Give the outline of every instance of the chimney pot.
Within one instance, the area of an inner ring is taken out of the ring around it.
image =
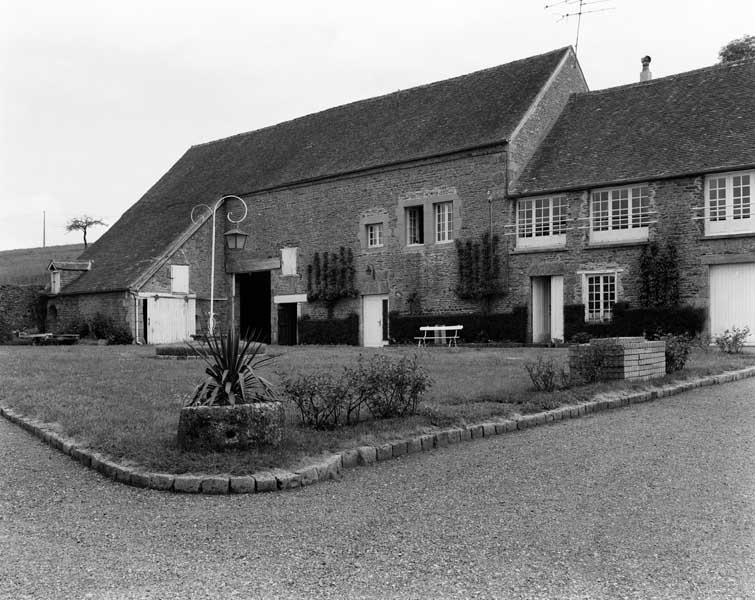
[[[641,59],[642,66],[642,70],[640,74],[640,81],[643,82],[648,81],[652,79],[652,73],[649,69],[651,58],[648,54]]]

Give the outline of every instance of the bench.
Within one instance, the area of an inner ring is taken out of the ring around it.
[[[414,338],[417,342],[418,347],[426,346],[428,341],[435,343],[447,343],[449,348],[452,346],[457,346],[457,342],[459,338],[459,334],[463,327],[462,325],[454,325],[450,326],[442,325],[437,325],[433,326],[423,326],[419,328],[422,335]]]

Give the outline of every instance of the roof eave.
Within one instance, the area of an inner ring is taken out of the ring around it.
[[[734,170],[743,170],[755,168],[755,163],[744,163],[746,164],[725,165],[689,171],[684,171],[661,174],[654,174],[649,176],[607,180],[600,180],[592,182],[531,190],[517,191],[511,191],[507,196],[512,199],[531,196],[535,196],[605,187],[613,185],[626,185],[637,183],[686,177],[703,175]]]

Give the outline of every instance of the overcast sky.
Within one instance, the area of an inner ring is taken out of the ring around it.
[[[86,214],[114,223],[191,145],[263,127],[330,107],[482,69],[575,43],[577,18],[560,19],[560,15],[577,11],[577,4],[541,0],[327,1],[192,1],[0,0],[0,250],[42,246],[42,214],[46,211],[47,245],[81,243],[81,234],[64,232],[67,219]],[[607,0],[585,6],[584,10],[612,9],[583,15],[577,53],[591,90],[638,81],[641,56],[652,55],[651,71],[657,77],[711,65],[723,44],[754,30],[755,4],[752,0],[680,1],[654,0]],[[99,227],[88,236],[92,241],[105,231]]]

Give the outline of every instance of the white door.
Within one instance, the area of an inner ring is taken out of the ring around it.
[[[551,340],[558,339],[564,342],[564,327],[563,294],[563,275],[559,275],[550,277],[550,334]]]
[[[188,340],[196,331],[195,318],[195,298],[152,296],[148,298],[147,311],[147,333],[148,331],[147,342],[151,344],[172,343]]]
[[[362,322],[363,324],[363,345],[366,347],[380,347],[388,343],[386,332],[387,328],[388,302],[388,295],[364,295],[363,300]]]
[[[741,329],[747,325],[750,329],[750,334],[746,341],[748,345],[755,345],[755,263],[741,263],[737,264],[711,265],[709,269],[710,275],[710,305],[709,309],[710,321],[710,332],[712,337],[719,335],[725,330],[734,327]]]

